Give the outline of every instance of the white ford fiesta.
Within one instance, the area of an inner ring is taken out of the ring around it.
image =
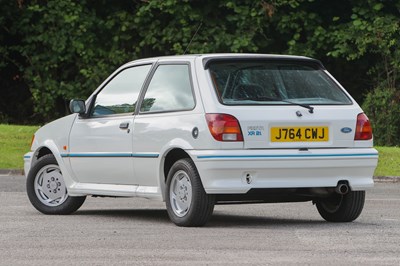
[[[215,204],[228,203],[295,202],[311,201],[325,220],[333,222],[349,222],[355,220],[362,211],[365,199],[365,190],[373,186],[373,174],[379,155],[374,148],[370,122],[359,106],[338,82],[330,75],[319,61],[308,57],[246,54],[206,54],[150,58],[127,63],[114,72],[86,101],[72,99],[70,106],[72,114],[43,126],[35,133],[30,152],[24,156],[28,196],[34,207],[44,214],[68,214],[77,210],[83,203],[86,196],[140,197],[165,201],[170,220],[180,226],[202,226],[210,219]]]

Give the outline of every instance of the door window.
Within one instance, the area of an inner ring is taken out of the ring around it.
[[[151,67],[151,65],[143,65],[125,69],[116,76],[97,94],[91,116],[99,116],[120,114],[129,113],[134,113],[140,91]]]
[[[160,65],[156,70],[149,85],[140,109],[141,112],[158,112],[171,111],[190,110],[194,108],[195,104],[190,78],[189,66],[185,64],[183,65]]]

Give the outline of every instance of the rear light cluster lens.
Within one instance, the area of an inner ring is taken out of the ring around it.
[[[373,135],[372,134],[372,128],[370,122],[368,118],[364,113],[360,113],[357,117],[356,131],[355,134],[355,140],[371,140]]]
[[[206,114],[206,118],[209,130],[213,137],[218,141],[243,141],[243,136],[241,130],[240,125],[238,121],[234,116],[226,114]]]

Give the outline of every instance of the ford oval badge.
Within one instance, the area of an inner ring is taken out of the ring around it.
[[[348,127],[345,127],[341,129],[341,132],[344,133],[348,133],[352,132],[352,129]]]

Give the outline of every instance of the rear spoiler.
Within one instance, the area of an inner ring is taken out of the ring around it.
[[[271,56],[265,55],[267,56],[253,56],[255,57],[250,56],[242,57],[234,56],[212,57],[207,57],[203,59],[203,66],[206,71],[212,63],[221,63],[244,62],[255,62],[276,63],[280,62],[291,63],[289,62],[295,63],[299,63],[316,67],[319,69],[326,70],[326,69],[320,61],[315,59],[305,57],[285,56],[275,56],[269,55]]]

